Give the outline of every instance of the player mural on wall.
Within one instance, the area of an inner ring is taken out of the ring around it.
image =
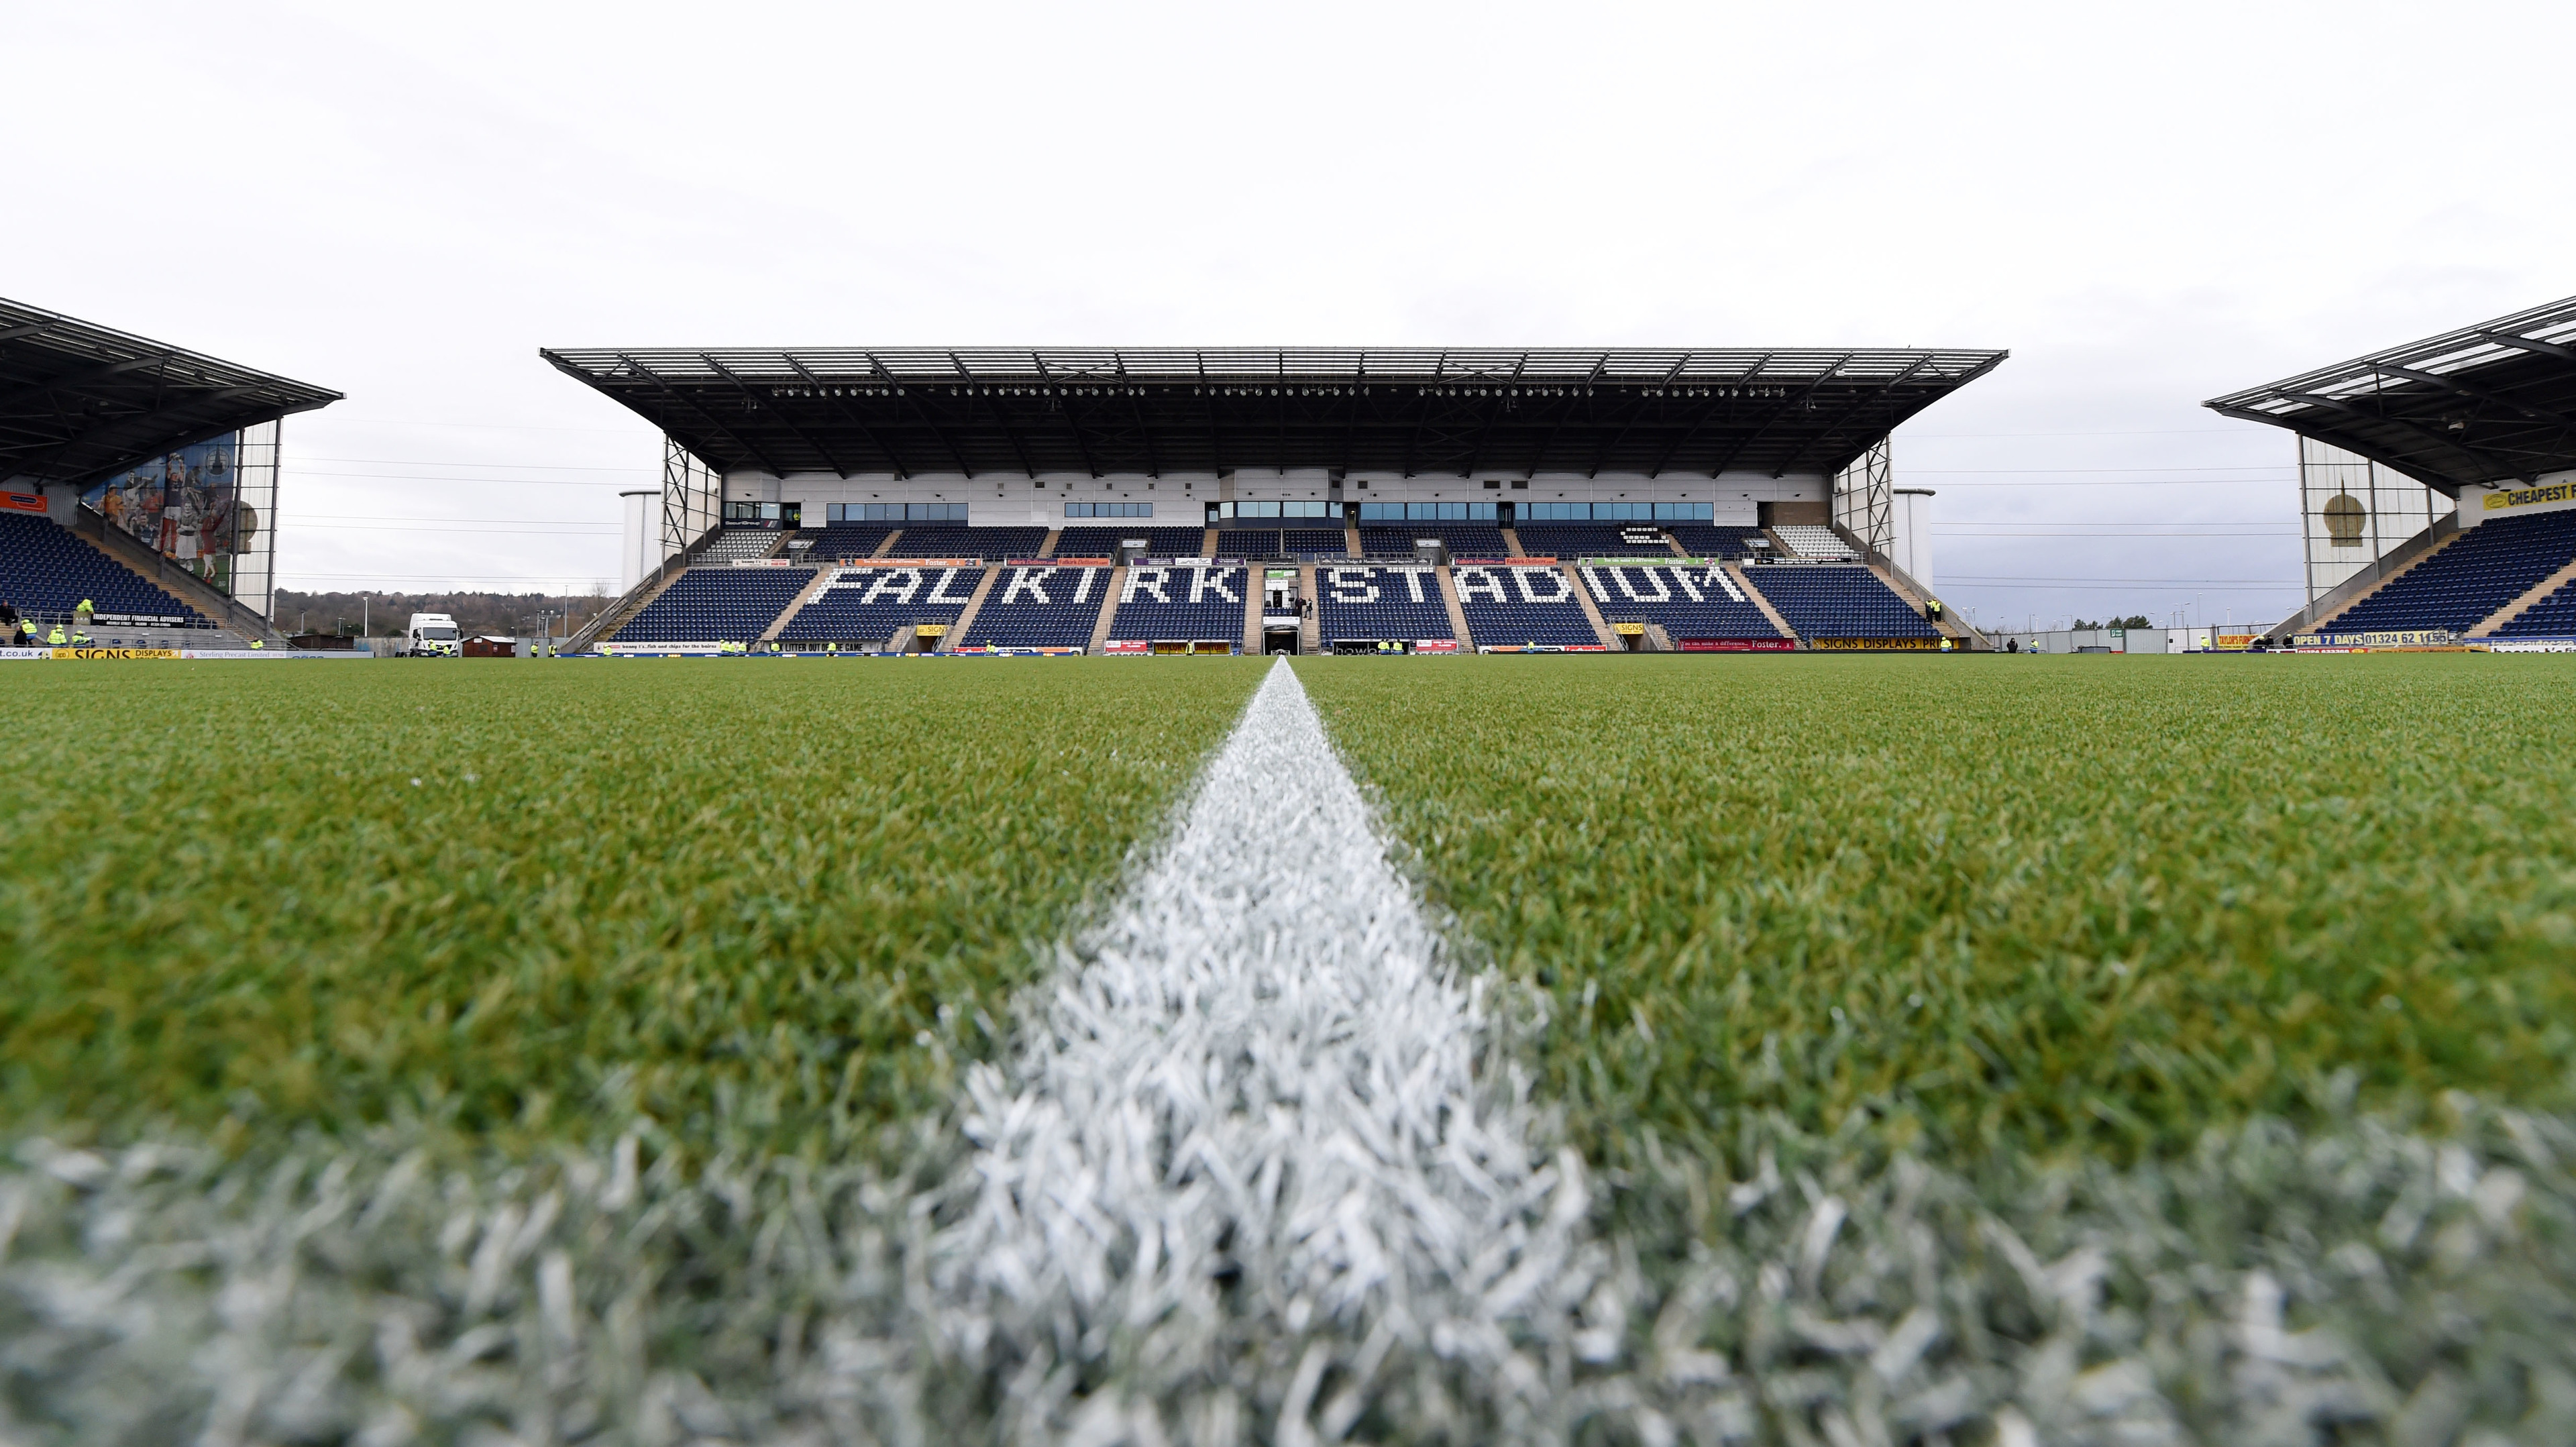
[[[98,482],[83,494],[83,502],[132,538],[178,561],[199,564],[240,551],[255,523],[243,515],[236,486],[235,438],[230,435],[151,458]]]

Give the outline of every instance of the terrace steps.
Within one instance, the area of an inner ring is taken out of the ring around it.
[[[1242,642],[1242,651],[1248,655],[1260,653],[1263,643],[1264,592],[1261,578],[1249,577],[1246,592]]]
[[[1357,524],[1346,520],[1344,530],[1346,537],[1347,556],[1355,558],[1363,556],[1363,546]]]
[[[1799,636],[1771,602],[1759,589],[1753,586],[1741,563],[1730,561],[1721,565],[1781,636],[1794,639]]]
[[[183,568],[172,568],[167,557],[112,526],[82,505],[78,525],[64,527],[64,531],[162,593],[192,608],[219,628],[246,639],[257,638],[283,647],[286,637],[267,620]]]
[[[1878,562],[1867,562],[1867,566],[1888,588],[1925,618],[1936,630],[1964,647],[1971,646],[1973,634],[1945,609],[1942,617],[1935,619],[1931,617],[1921,590],[1913,586],[1905,576]]]
[[[1299,631],[1299,652],[1310,655],[1321,652],[1321,603],[1318,588],[1317,565],[1311,562],[1298,565],[1300,600],[1309,600],[1310,605],[1303,609]]]
[[[1220,541],[1220,530],[1212,527],[1204,530],[1198,557],[1217,557]]]
[[[943,636],[933,651],[943,653],[952,652],[967,633],[994,587],[995,581],[1004,570],[1000,567],[987,567],[979,582],[957,619]],[[1052,532],[1047,543],[1052,547],[1053,539]]]
[[[817,566],[814,571],[814,576],[800,593],[760,635],[760,642],[774,642],[783,636],[787,627],[820,593],[838,574],[839,569],[829,566]]]
[[[871,556],[880,558],[894,556],[894,549],[902,535],[902,529],[896,529],[889,532]]]
[[[1062,534],[1062,528],[1051,528],[1037,550],[1036,556],[1043,558],[1053,558],[1060,542]]]
[[[2398,579],[2407,575],[2467,534],[2467,530],[2454,530],[2413,557],[2402,567],[2383,576],[2370,586],[2346,599],[2330,614],[2318,619],[2307,631],[2328,633],[2337,620]],[[2492,625],[2502,621],[2491,617],[2486,623]]]
[[[2488,637],[2561,587],[2576,579],[2576,559],[2571,559],[2567,564],[2503,606],[2467,631],[2467,636],[2475,638]]]
[[[1106,592],[1087,651],[1094,656],[1102,653],[1111,635],[1119,598],[1123,591],[1128,571],[1125,566],[1111,568],[1105,584]]]
[[[1519,539],[1517,527],[1498,529],[1506,544],[1508,556],[1517,557],[1528,556],[1527,551]]]
[[[1451,571],[1446,568],[1434,569],[1433,575],[1449,618],[1453,634],[1461,650],[1471,650],[1474,644]]]
[[[1602,616],[1589,588],[1575,566],[1569,562],[1559,562],[1555,569],[1567,580],[1576,600],[1601,644],[1615,651],[1624,650],[1624,645]],[[1517,552],[1517,541],[1513,544]]]

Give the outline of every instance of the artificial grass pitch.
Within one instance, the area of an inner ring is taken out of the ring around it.
[[[0,784],[0,1096],[14,1132],[117,1139],[165,1125],[227,1141],[412,1117],[502,1147],[621,1131],[640,1111],[683,1140],[769,1150],[848,1148],[881,1126],[946,1106],[958,1063],[993,1051],[1048,942],[1110,888],[1131,845],[1159,828],[1260,679],[1257,660],[1138,670],[1127,664],[422,661],[395,664],[113,665],[17,669],[0,699],[11,764]]]
[[[1300,660],[1309,694],[1441,904],[1501,968],[1553,997],[1536,1064],[1595,1156],[1615,1159],[1641,1128],[1721,1154],[1748,1113],[1820,1134],[1875,1122],[1901,1146],[1976,1154],[2171,1153],[2211,1126],[2348,1107],[2410,1109],[2455,1088],[2509,1103],[2565,1108],[2576,1034],[2576,761],[2548,742],[2576,708],[2576,665],[2553,657],[2420,655],[2312,658],[1489,658],[1402,668],[1371,660]]]

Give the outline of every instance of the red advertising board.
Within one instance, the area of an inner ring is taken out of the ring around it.
[[[44,514],[47,510],[43,495],[0,491],[0,510],[6,510]]]
[[[1457,653],[1459,644],[1453,639],[1437,639],[1435,640],[1416,640],[1412,650],[1417,653]]]
[[[1794,640],[1783,638],[1764,639],[1676,639],[1678,651],[1693,652],[1788,651],[1794,650]]]
[[[1105,643],[1104,652],[1110,655],[1144,655],[1150,653],[1150,642],[1145,640],[1110,640]]]

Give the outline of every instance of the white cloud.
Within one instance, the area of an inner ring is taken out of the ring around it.
[[[289,584],[614,576],[614,487],[652,484],[659,455],[650,430],[539,362],[536,347],[625,342],[1733,343],[2009,346],[2013,361],[1900,433],[1899,472],[1939,488],[1944,591],[1986,617],[2161,609],[2182,595],[2174,584],[1972,585],[1965,578],[2253,579],[2236,616],[2279,615],[2296,601],[2287,439],[2202,412],[2202,397],[2576,291],[2559,104],[2517,58],[2562,52],[2576,33],[2567,5],[2048,5],[546,6],[10,6],[12,110],[0,142],[16,212],[0,239],[8,295],[347,390],[350,401],[291,424],[282,572]],[[2272,537],[2006,539],[2035,519],[2237,525]],[[2246,468],[2228,486],[2110,486],[2162,472],[2062,471],[2052,487],[1986,487],[1968,469]],[[597,532],[454,533],[321,526],[365,516],[569,521]]]

